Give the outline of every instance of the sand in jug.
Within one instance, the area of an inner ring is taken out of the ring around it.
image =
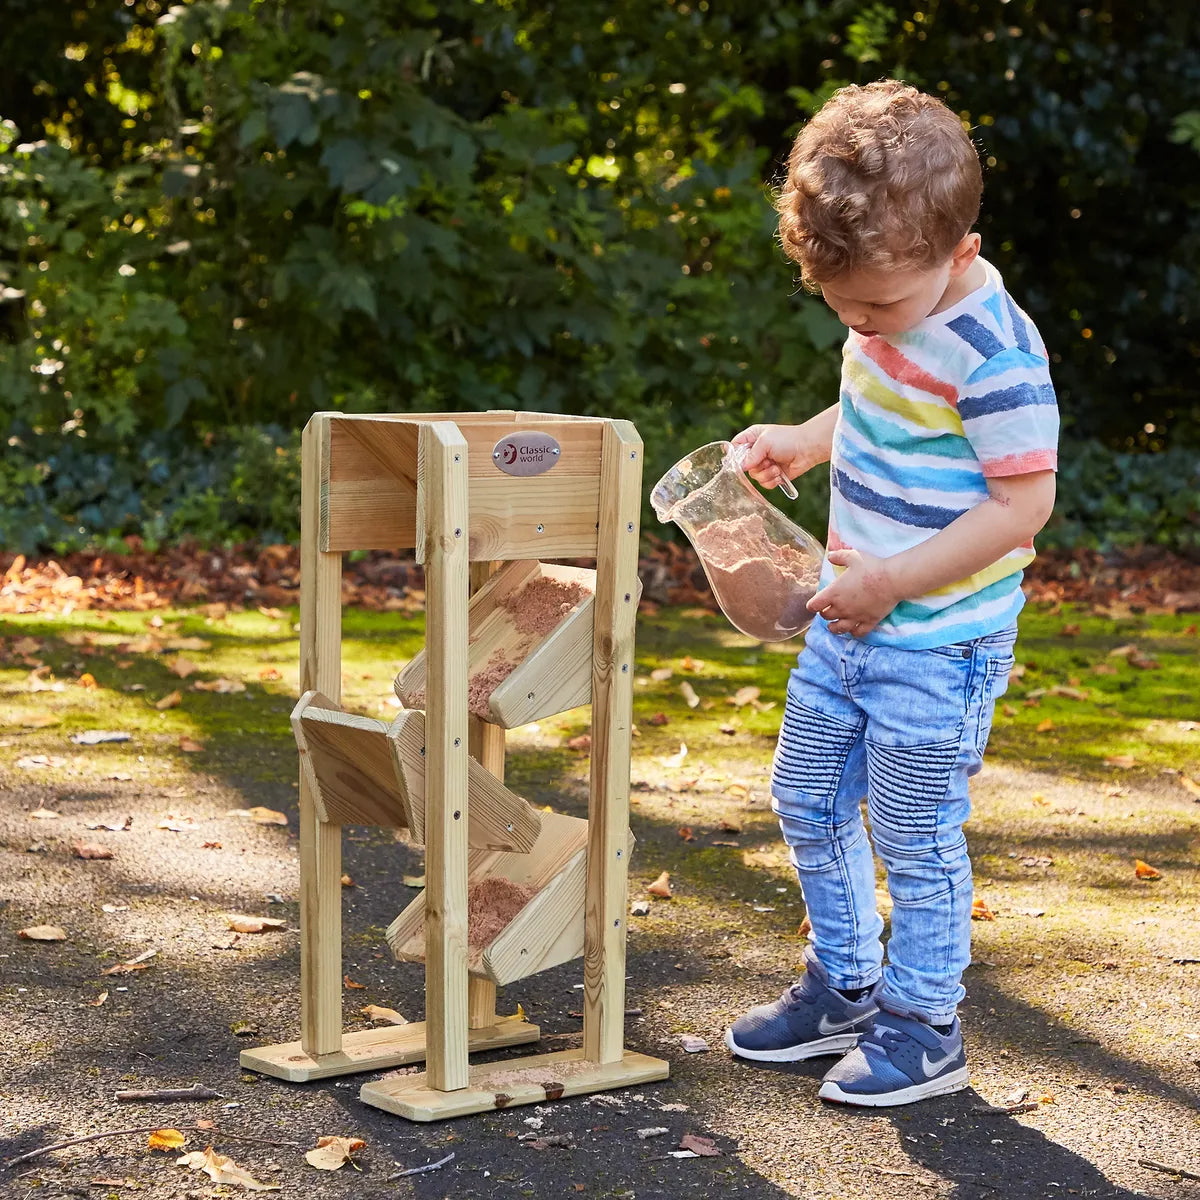
[[[766,500],[742,473],[732,444],[718,441],[699,448],[668,471],[652,491],[651,502],[661,522],[674,521],[685,532],[699,556],[718,603],[731,625],[761,641],[785,640],[805,630],[813,618],[805,606],[817,590],[823,551],[818,542]]]

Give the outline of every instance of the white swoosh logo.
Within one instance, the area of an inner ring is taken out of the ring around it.
[[[928,1052],[923,1051],[922,1056],[922,1068],[927,1077],[935,1074],[939,1071],[949,1062],[955,1057],[954,1051],[944,1056],[935,1062],[929,1058]]]
[[[818,1032],[822,1035],[829,1035],[850,1029],[856,1023],[853,1021],[837,1023],[831,1022],[825,1014],[822,1014],[818,1023]]]

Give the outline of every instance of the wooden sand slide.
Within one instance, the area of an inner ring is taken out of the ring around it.
[[[425,1073],[373,1080],[361,1088],[362,1101],[414,1120],[432,1120],[667,1078],[668,1063],[624,1048],[629,773],[642,445],[628,422],[513,412],[401,415],[314,414],[303,436],[300,698],[291,718],[301,761],[301,968],[299,1041],[243,1051],[241,1065],[294,1082],[426,1061]],[[341,1023],[341,825],[368,824],[403,829],[426,850],[426,889],[391,922],[386,939],[397,959],[425,963],[425,1022],[343,1034]],[[414,549],[426,572],[426,645],[394,684],[404,708],[391,724],[341,710],[341,554],[352,549]],[[593,706],[588,820],[536,810],[504,785],[505,731],[589,702]],[[582,956],[584,964],[583,1049],[472,1066],[470,1053],[539,1040],[537,1026],[495,1015],[496,987]],[[553,558],[596,559],[595,570],[555,565]]]

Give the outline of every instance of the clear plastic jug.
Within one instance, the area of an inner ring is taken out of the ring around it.
[[[702,446],[675,464],[653,488],[650,501],[661,523],[675,522],[685,533],[698,554],[715,597],[728,620],[740,631],[760,641],[782,641],[806,630],[813,617],[805,604],[816,593],[824,551],[819,542],[770,503],[755,487],[740,468],[743,449],[722,440]]]

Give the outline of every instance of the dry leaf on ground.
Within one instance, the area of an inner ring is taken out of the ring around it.
[[[228,927],[238,933],[257,933],[287,928],[287,921],[283,919],[226,913],[225,918]]]
[[[174,1128],[167,1127],[156,1129],[150,1133],[148,1139],[148,1148],[152,1150],[176,1150],[186,1145],[186,1138],[182,1132]]]
[[[1126,769],[1133,768],[1136,764],[1136,759],[1133,755],[1127,754],[1119,754],[1107,757],[1103,761],[1103,765]]]
[[[699,697],[694,688],[689,682],[685,680],[680,684],[680,692],[689,708],[695,708],[699,706],[700,702]]]
[[[195,828],[195,821],[190,815],[170,813],[163,817],[157,824],[157,828],[173,832],[182,832]]]
[[[182,679],[186,679],[191,674],[195,672],[198,668],[196,664],[182,656],[179,656],[174,659],[167,662],[167,666],[170,673]]]
[[[255,806],[248,809],[240,809],[228,810],[225,815],[245,819],[249,819],[260,824],[273,824],[286,826],[289,821],[285,813],[262,806]]]
[[[310,1165],[321,1170],[337,1170],[348,1162],[354,1165],[351,1158],[352,1153],[366,1146],[364,1139],[323,1136],[318,1139],[317,1147],[306,1152],[305,1158]]]
[[[1136,877],[1142,879],[1158,879],[1162,877],[1160,871],[1139,859],[1134,859]]]
[[[192,684],[193,690],[223,694],[241,693],[246,691],[246,684],[240,680],[224,677],[220,677],[214,680],[207,681],[201,680]]]
[[[985,900],[981,898],[976,898],[973,902],[971,916],[972,920],[995,920],[995,913],[990,909]]]
[[[31,819],[46,820],[57,819],[60,815],[58,812],[40,807],[28,814]]]
[[[665,899],[669,899],[672,895],[669,872],[663,871],[656,880],[647,886],[646,890],[649,895]]]
[[[686,743],[681,742],[679,751],[673,755],[663,757],[659,759],[660,763],[664,766],[670,768],[676,768],[682,765],[688,754],[688,749]]]
[[[68,936],[65,930],[58,926],[46,925],[40,925],[25,928],[18,931],[17,936],[22,939],[37,941],[58,941],[65,940]]]
[[[574,750],[586,751],[590,749],[591,745],[591,738],[590,734],[582,734],[569,739],[566,744],[567,748]]]
[[[279,1190],[280,1184],[265,1184],[257,1180],[230,1158],[215,1152],[210,1145],[202,1151],[194,1151],[177,1159],[175,1164],[206,1173],[214,1182],[244,1187],[250,1190]]]
[[[663,682],[670,679],[673,675],[673,670],[667,666],[661,668],[657,668],[651,671],[650,676],[651,680],[655,682]]]
[[[365,990],[368,986],[352,980],[348,975],[343,975],[343,984],[348,989],[361,990]]]
[[[194,753],[203,751],[205,748],[203,744],[185,735],[180,737],[178,745],[179,749],[187,753]]]
[[[111,859],[115,856],[112,850],[101,845],[80,842],[74,844],[72,848],[75,855],[81,859],[90,860],[102,860]]]
[[[689,1151],[701,1157],[708,1157],[721,1156],[722,1152],[717,1148],[714,1139],[691,1133],[687,1133],[682,1138],[679,1144],[679,1149]]]
[[[665,726],[669,723],[669,719],[665,713],[660,712],[656,712],[647,719],[647,724],[657,727]]]
[[[174,690],[157,701],[154,707],[161,712],[178,706],[182,703],[182,693],[178,690]]]

